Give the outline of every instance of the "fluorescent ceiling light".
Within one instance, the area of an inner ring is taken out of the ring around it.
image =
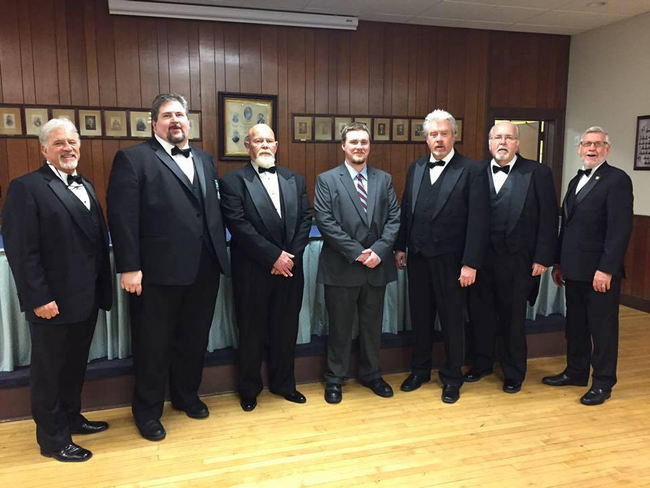
[[[153,17],[161,17],[181,19],[204,20],[288,26],[351,30],[356,30],[359,21],[356,17],[321,14],[312,14],[297,12],[287,12],[272,10],[267,10],[194,5],[137,1],[125,0],[109,0],[109,13],[116,15],[127,15]]]

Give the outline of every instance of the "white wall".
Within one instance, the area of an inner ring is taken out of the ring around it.
[[[600,125],[610,134],[611,149],[607,162],[624,170],[632,177],[635,197],[634,214],[650,215],[650,171],[633,171],[634,149],[637,116],[650,115],[650,12],[572,37],[570,57],[562,194],[564,194],[569,181],[581,166],[574,139],[590,126]]]

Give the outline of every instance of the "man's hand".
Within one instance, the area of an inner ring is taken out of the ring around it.
[[[406,253],[402,251],[396,251],[394,255],[395,263],[396,266],[398,270],[402,270],[406,268],[407,262],[407,260]]]
[[[532,275],[533,277],[540,276],[545,273],[547,269],[544,265],[536,263],[533,263],[532,270]]]
[[[291,271],[294,265],[293,258],[295,256],[285,251],[282,251],[281,255],[277,259],[272,268],[271,273],[275,275],[281,275],[285,277],[292,277],[293,275]]]
[[[470,267],[464,264],[461,269],[459,280],[461,287],[466,287],[471,286],[475,282],[476,276],[476,269]]]
[[[381,263],[381,258],[371,249],[365,249],[362,254],[366,256],[366,259],[362,263],[367,267],[372,269]]]
[[[37,317],[46,319],[50,319],[54,317],[59,314],[58,306],[55,300],[34,309],[34,312]]]
[[[140,296],[142,292],[142,281],[143,275],[141,270],[136,271],[126,272],[121,274],[121,288],[126,291],[130,293],[134,293],[138,296]]]
[[[611,281],[612,275],[607,273],[602,272],[597,270],[594,275],[593,282],[593,287],[594,291],[598,292],[603,293],[610,290],[611,285]]]
[[[559,287],[563,287],[565,282],[564,280],[564,276],[563,271],[560,265],[559,264],[555,264],[553,265],[552,278],[553,282]]]

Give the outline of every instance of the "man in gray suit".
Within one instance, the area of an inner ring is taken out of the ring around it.
[[[369,388],[380,397],[392,397],[392,387],[382,379],[379,358],[382,327],[383,305],[386,285],[398,278],[393,264],[393,247],[399,228],[400,210],[389,173],[366,166],[371,144],[369,130],[364,124],[352,123],[342,129],[342,148],[345,154],[345,163],[317,177],[314,205],[317,225],[324,239],[316,282],[324,284],[326,305],[329,317],[329,330],[325,398],[328,403],[339,403],[342,399],[342,385],[348,375],[354,315],[358,315],[360,344],[359,377],[361,384]]]

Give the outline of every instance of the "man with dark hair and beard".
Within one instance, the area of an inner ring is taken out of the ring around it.
[[[276,166],[275,155],[278,146],[273,131],[266,124],[257,124],[250,129],[245,144],[251,161],[241,168],[225,175],[221,181],[223,216],[232,235],[231,245],[232,277],[236,319],[239,333],[238,368],[238,387],[241,409],[251,411],[257,406],[257,397],[263,388],[261,369],[263,344],[268,344],[269,391],[294,403],[305,403],[306,399],[296,388],[294,370],[295,350],[304,285],[302,255],[308,242],[311,223],[311,211],[304,178],[291,170]]]
[[[115,256],[117,272],[121,274],[121,287],[130,294],[130,306],[135,382],[132,410],[139,432],[146,440],[157,441],[164,439],[167,434],[160,421],[165,397],[165,387],[169,382],[172,405],[196,420],[209,416],[208,408],[198,397],[209,333],[219,287],[220,273],[229,274],[224,228],[219,205],[218,177],[212,155],[188,144],[190,130],[186,100],[178,94],[160,94],[153,100],[151,114],[154,137],[142,144],[118,151],[115,157],[108,186],[108,215]]]

